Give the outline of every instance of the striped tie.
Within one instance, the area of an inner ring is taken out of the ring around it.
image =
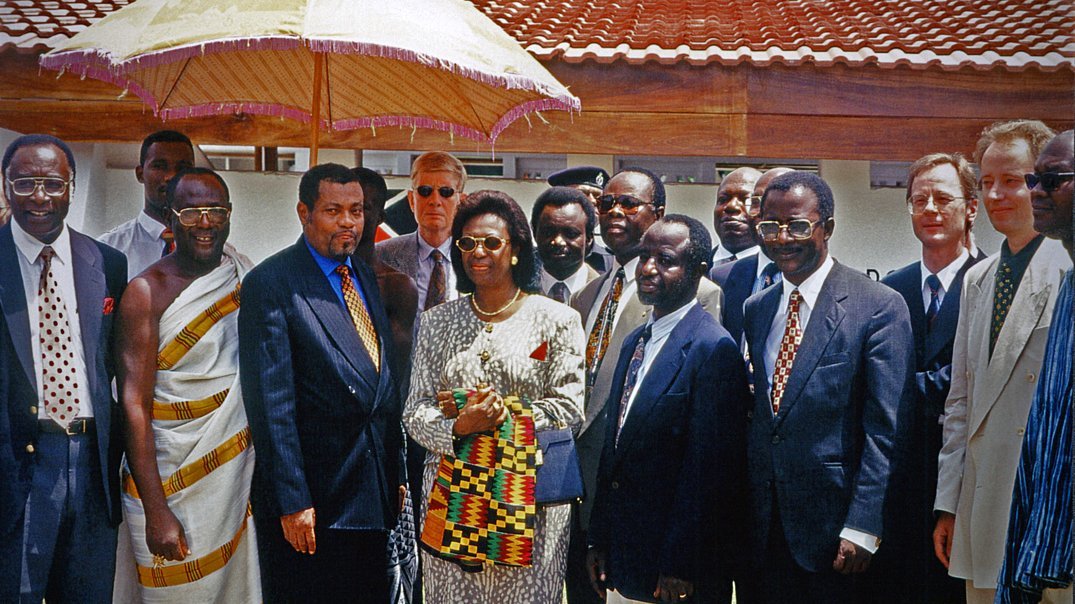
[[[435,249],[431,252],[430,257],[434,262],[434,267],[430,275],[423,310],[427,310],[446,301],[446,273],[443,262],[444,256],[439,250]]]
[[[334,271],[341,276],[341,287],[346,305],[359,335],[375,367],[379,372],[380,366],[380,349],[377,335],[366,307],[358,293],[351,278],[349,268],[341,263]]]

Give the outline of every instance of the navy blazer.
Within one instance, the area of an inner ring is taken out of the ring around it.
[[[696,583],[696,601],[714,601],[713,583],[731,576],[730,564],[739,547],[745,512],[745,447],[746,411],[751,401],[738,344],[700,305],[695,305],[672,331],[641,384],[616,447],[615,438],[617,420],[609,419],[601,460],[590,530],[590,543],[606,553],[609,585],[628,598],[651,600],[660,573]],[[609,418],[618,418],[623,387],[631,357],[644,327],[638,327],[624,340],[607,405]]]
[[[37,408],[39,398],[30,343],[30,320],[36,320],[37,310],[27,307],[17,252],[9,224],[0,228],[0,305],[3,323],[0,329],[0,402],[6,408],[0,415],[0,543],[16,549],[0,546],[0,601],[7,601],[9,587],[7,579],[21,568],[22,533],[25,503],[29,492],[34,466],[34,449],[39,434]],[[126,284],[127,263],[124,254],[67,227],[70,234],[73,273],[87,381],[86,387],[94,413],[101,480],[98,487],[104,491],[110,519],[116,525],[122,520],[119,499],[119,467],[124,443],[122,435],[123,415],[112,395],[114,365],[111,350],[113,318]]]
[[[314,507],[319,527],[386,531],[394,527],[401,474],[399,466],[401,403],[391,375],[386,344],[390,330],[373,271],[355,256],[351,259],[381,343],[380,372],[376,370],[346,310],[300,236],[298,243],[277,253],[253,269],[244,280],[238,320],[240,343],[240,378],[256,453],[253,512],[263,518],[274,518]]]
[[[709,278],[720,286],[725,294],[725,301],[722,307],[722,323],[736,342],[742,342],[743,326],[743,316],[745,301],[751,296],[753,287],[757,277],[757,270],[760,253],[736,261],[715,266],[710,271]]]
[[[773,416],[764,363],[754,362],[755,403],[748,439],[748,452],[753,536],[756,556],[764,553],[770,530],[783,530],[794,561],[811,573],[831,568],[844,526],[884,538],[884,511],[890,497],[891,480],[909,425],[914,369],[913,339],[907,307],[898,293],[837,262],[825,280],[798,349],[777,416]],[[782,295],[782,287],[771,287],[747,299],[744,323],[752,359],[764,359],[766,341]],[[771,527],[773,499],[777,503],[782,527]]]

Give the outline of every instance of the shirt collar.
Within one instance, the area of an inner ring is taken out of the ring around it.
[[[969,257],[969,251],[964,247],[958,257],[935,274],[941,283],[943,291],[949,291],[952,282]],[[920,265],[921,289],[927,289],[926,280],[931,273],[926,268],[923,260]]]
[[[577,293],[586,285],[588,276],[588,267],[584,261],[578,270],[563,281],[567,285],[568,289],[571,293]],[[549,291],[550,288],[560,280],[550,274],[543,268],[541,270],[541,282],[544,291]]]
[[[434,249],[439,250],[443,256],[445,260],[450,260],[452,240],[449,236],[441,245],[435,248],[424,240],[420,233],[416,233],[419,252],[418,256],[420,261],[424,261],[428,259]]]
[[[772,261],[758,245],[757,248],[757,263],[756,267],[755,280],[761,277],[762,274],[765,269]]]
[[[676,326],[698,302],[696,298],[675,311],[667,315],[655,320],[651,312],[647,323],[650,327],[651,331],[651,341],[663,337],[672,331]]]
[[[166,227],[162,224],[147,214],[146,214],[144,210],[136,217],[136,224],[153,239],[160,239],[162,233]]]
[[[304,234],[303,240],[314,259],[326,277],[333,273],[340,264],[346,265],[353,272],[351,261],[349,256],[342,262],[321,255],[308,241]]]
[[[622,267],[625,272],[625,285],[633,283],[636,277],[636,270],[640,259],[636,256],[623,265],[620,265],[618,260],[613,257],[613,266],[609,273],[613,276],[617,270]]]
[[[818,269],[800,284],[796,286],[786,279],[781,280],[783,291],[783,300],[787,301],[790,297],[791,291],[798,289],[802,299],[811,309],[815,306],[816,302],[826,278],[834,265],[834,261],[831,255],[827,254],[825,259]]]
[[[13,242],[28,264],[33,265],[37,260],[46,245],[51,246],[55,254],[55,258],[60,260],[62,264],[70,266],[71,258],[71,249],[69,231],[64,224],[58,237],[50,244],[44,243],[25,232],[15,220],[11,219]]]

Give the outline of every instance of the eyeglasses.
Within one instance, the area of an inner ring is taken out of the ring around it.
[[[763,221],[758,223],[755,228],[759,236],[763,241],[772,242],[778,239],[780,231],[785,230],[791,239],[801,240],[810,238],[812,234],[814,227],[822,222],[821,220],[817,221],[812,221],[805,219],[797,219],[789,222],[785,225],[775,221]]]
[[[1030,173],[1023,175],[1028,189],[1033,189],[1040,183],[1043,191],[1050,193],[1054,191],[1060,186],[1062,181],[1069,179],[1075,176],[1075,172],[1046,172],[1041,174],[1035,173]]]
[[[426,185],[421,185],[415,189],[420,197],[429,197],[436,190],[442,198],[448,199],[455,195],[456,191],[454,188],[446,186],[442,186],[435,189],[432,186]]]
[[[475,251],[480,244],[486,251],[495,251],[501,248],[505,244],[505,240],[495,236],[478,237],[464,236],[456,240],[455,244],[458,249],[466,254]]]
[[[66,191],[72,181],[54,177],[24,177],[9,180],[13,194],[20,196],[32,196],[39,186],[47,197],[61,197]]]
[[[629,195],[621,195],[617,196],[609,195],[603,195],[597,198],[598,210],[602,214],[609,214],[615,206],[619,206],[621,210],[624,214],[629,216],[637,214],[643,207],[653,205],[651,202],[646,202]]]
[[[212,225],[220,225],[227,221],[230,217],[231,209],[220,207],[192,207],[177,211],[172,209],[173,213],[177,216],[181,225],[189,227],[196,226],[201,220],[202,216],[208,216],[208,222]]]
[[[909,197],[906,201],[909,213],[913,215],[920,215],[925,212],[931,201],[938,213],[945,212],[955,206],[956,202],[964,201],[964,197],[957,197],[941,194],[932,194],[930,195],[916,195]]]

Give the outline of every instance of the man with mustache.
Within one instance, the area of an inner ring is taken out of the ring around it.
[[[139,163],[135,169],[136,179],[143,185],[144,195],[143,209],[137,216],[100,236],[99,240],[123,252],[128,258],[128,280],[132,279],[161,258],[174,250],[169,213],[166,200],[166,189],[168,182],[178,171],[195,166],[195,158],[193,146],[189,138],[181,133],[169,129],[152,133],[143,140],[140,151]]]
[[[759,248],[754,235],[750,218],[751,200],[755,188],[755,184],[762,175],[757,169],[749,167],[740,167],[730,173],[722,179],[718,189],[714,211],[714,228],[720,241],[719,245],[714,247],[711,265],[715,267],[757,254]]]
[[[359,177],[343,165],[325,164],[311,168],[300,181],[297,209],[303,232],[299,241],[256,266],[244,280],[239,322],[241,383],[257,457],[252,502],[258,535],[264,594],[267,602],[387,602],[387,535],[396,523],[403,476],[400,459],[402,407],[390,366],[391,330],[372,269],[354,255],[364,229],[364,199]]]

